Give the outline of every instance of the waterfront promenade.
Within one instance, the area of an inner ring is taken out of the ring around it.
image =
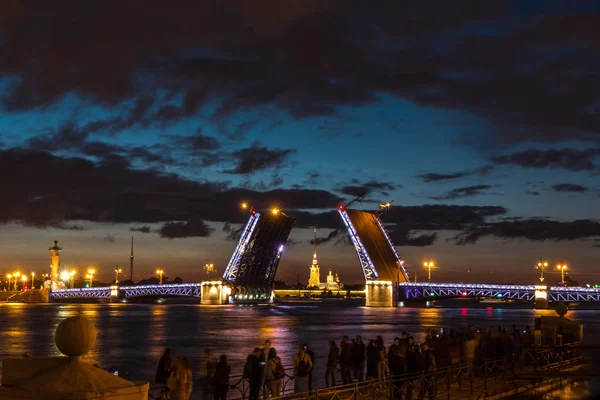
[[[380,381],[375,379],[327,388],[321,388],[305,393],[293,393],[294,382],[291,376],[284,377],[282,397],[269,397],[273,399],[324,400],[371,399],[441,399],[453,400],[476,399],[504,399],[519,394],[538,392],[542,393],[558,389],[578,380],[591,377],[579,345],[566,346],[529,349],[524,352],[522,363],[522,370],[515,371],[505,357],[489,360],[471,369],[466,362],[436,370],[435,372],[410,374],[397,378],[388,377]],[[230,400],[243,400],[248,398],[249,392],[248,381],[240,376],[235,376],[230,379],[231,388],[226,398]],[[203,398],[201,381],[197,380],[191,400],[199,400]],[[160,386],[154,386],[151,390],[151,397],[160,395]],[[263,389],[260,398],[269,398]]]

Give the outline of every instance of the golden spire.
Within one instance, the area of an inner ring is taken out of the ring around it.
[[[314,229],[314,237],[313,241],[314,245],[313,258],[313,264],[315,265],[317,264],[317,260],[316,239],[316,226]]]

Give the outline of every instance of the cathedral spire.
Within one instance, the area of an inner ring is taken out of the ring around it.
[[[314,245],[313,258],[313,264],[317,264],[317,252],[316,248],[317,244],[316,235],[316,226],[314,229],[314,237],[313,241]]]

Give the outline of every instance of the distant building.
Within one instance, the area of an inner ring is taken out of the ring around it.
[[[321,283],[320,278],[320,268],[318,264],[317,258],[316,243],[316,227],[314,230],[314,247],[312,263],[310,267],[310,274],[309,276],[308,287],[317,287],[323,290],[339,290],[340,286],[340,282],[338,274],[333,275],[331,269],[330,269],[325,282]]]

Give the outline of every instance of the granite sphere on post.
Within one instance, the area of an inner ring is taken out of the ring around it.
[[[85,317],[70,317],[60,322],[55,331],[55,343],[60,352],[71,357],[81,356],[87,353],[95,345],[96,339],[96,330],[93,324]]]

